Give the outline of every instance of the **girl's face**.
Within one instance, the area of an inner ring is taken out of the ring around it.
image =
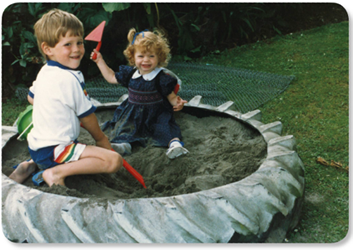
[[[154,51],[155,50],[149,51],[142,51],[140,48],[136,48],[134,56],[135,64],[141,75],[147,74],[153,71],[158,65],[158,58]]]

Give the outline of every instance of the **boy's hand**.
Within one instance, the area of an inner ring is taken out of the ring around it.
[[[183,109],[185,103],[187,103],[187,101],[182,99],[180,96],[177,96],[176,99],[176,105],[173,106],[173,110],[175,111],[179,111]]]
[[[100,138],[102,139],[96,140],[96,146],[108,149],[109,150],[111,149],[111,145],[107,136],[103,136],[105,137]]]
[[[103,60],[103,57],[101,53],[95,49],[94,49],[92,53],[91,51],[90,59],[94,61],[95,63],[99,63],[99,61]],[[93,55],[96,54],[97,56],[95,60],[93,59]]]
[[[93,113],[89,115],[80,119],[80,121],[82,124],[81,126],[87,130],[92,136],[96,142],[96,146],[108,149],[110,150],[111,148],[111,146],[108,138],[103,132],[100,128],[98,122],[97,118],[95,114],[96,113]]]

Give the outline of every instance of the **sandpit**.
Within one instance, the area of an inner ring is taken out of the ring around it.
[[[134,145],[132,155],[124,157],[144,178],[147,188],[145,190],[124,168],[115,174],[84,175],[68,177],[65,182],[67,187],[55,186],[50,188],[46,185],[35,187],[30,178],[23,184],[46,192],[63,195],[84,198],[135,198],[158,197],[186,194],[209,189],[238,181],[248,176],[257,170],[266,156],[267,145],[260,133],[256,130],[230,117],[223,117],[211,115],[198,117],[186,112],[176,112],[176,120],[181,128],[185,147],[189,150],[189,154],[173,160],[168,159],[165,154],[167,148],[148,146],[144,148],[138,145]],[[5,148],[2,161],[2,170],[5,175],[9,175],[13,171],[12,166],[30,158],[27,147],[27,142],[12,139]],[[96,112],[99,122],[102,123],[112,118],[114,109],[109,109]],[[88,132],[82,128],[79,141],[89,145],[94,145],[94,141]]]

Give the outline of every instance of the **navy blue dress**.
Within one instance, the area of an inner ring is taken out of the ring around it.
[[[132,143],[137,142],[145,147],[148,142],[155,146],[160,146],[167,147],[170,140],[176,137],[181,139],[181,132],[179,126],[176,124],[173,113],[173,108],[166,97],[174,90],[177,80],[161,71],[155,78],[149,81],[145,79],[141,76],[132,80],[131,75],[135,68],[123,65],[119,67],[119,72],[114,73],[118,82],[129,90],[129,97],[116,109],[112,120],[105,123],[102,127],[103,131],[110,127],[112,129],[110,137],[112,143],[120,143],[125,142]],[[158,79],[160,87],[159,92],[156,86],[156,81],[158,85]]]

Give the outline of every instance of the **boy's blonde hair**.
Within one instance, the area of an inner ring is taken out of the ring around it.
[[[54,47],[59,41],[61,36],[65,37],[69,31],[69,35],[78,36],[84,36],[84,29],[81,21],[74,15],[65,11],[54,9],[43,15],[35,24],[34,27],[34,33],[36,37],[39,50],[44,57],[48,60],[47,56],[45,54],[42,50],[41,46],[44,41],[50,47]]]
[[[168,41],[159,30],[154,30],[154,32],[149,31],[145,31],[138,33],[136,31],[133,27],[129,32],[127,37],[129,42],[128,46],[123,52],[130,65],[133,66],[135,65],[134,55],[137,47],[143,52],[150,51],[154,51],[158,58],[158,67],[168,66],[167,65],[170,59],[170,50]]]

